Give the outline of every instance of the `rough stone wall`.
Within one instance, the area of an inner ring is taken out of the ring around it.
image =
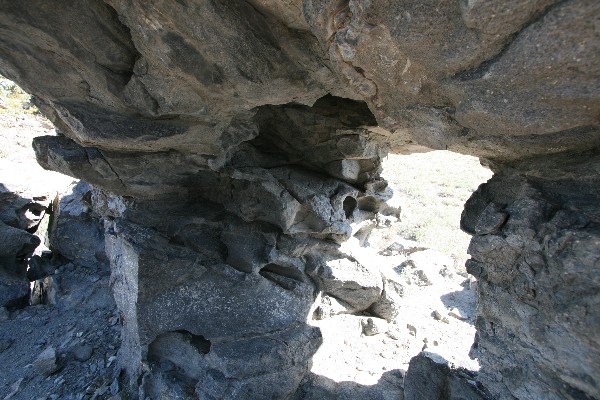
[[[318,290],[323,289],[352,304],[352,312],[365,311],[382,300],[382,282],[372,288],[348,287],[342,281],[330,288],[336,268],[364,268],[337,245],[355,234],[353,224],[372,219],[378,213],[398,212],[383,203],[389,194],[384,181],[378,178],[384,147],[367,136],[368,125],[376,122],[364,104],[329,96],[317,101],[313,107],[297,105],[269,106],[257,112],[258,135],[235,150],[220,171],[203,171],[187,178],[186,196],[177,197],[168,192],[158,193],[156,197],[119,197],[98,190],[91,198],[96,211],[105,216],[107,251],[113,270],[113,290],[123,317],[124,330],[121,360],[132,380],[142,377],[140,396],[162,397],[174,395],[208,398],[285,398],[294,392],[310,365],[311,357],[321,343],[320,331],[305,322],[311,318]],[[37,153],[50,162],[56,158],[49,149]]]
[[[381,157],[390,149],[396,152],[447,149],[482,157],[497,174],[468,201],[461,225],[474,236],[468,268],[481,280],[477,350],[482,366],[482,382],[499,398],[598,398],[598,363],[598,223],[600,219],[598,192],[600,77],[598,22],[600,5],[596,0],[458,1],[259,0],[241,1],[18,1],[0,0],[0,72],[36,96],[38,105],[64,135],[36,139],[34,147],[41,165],[85,180],[119,196],[97,193],[95,205],[104,216],[116,298],[123,313],[125,330],[122,357],[134,382],[139,375],[142,394],[241,398],[282,397],[293,392],[319,342],[318,334],[304,324],[317,291],[327,289],[344,298],[331,268],[354,263],[336,245],[356,233],[351,225],[390,211],[385,205],[385,183],[378,178]],[[261,356],[269,370],[257,370],[246,349]],[[378,302],[372,295],[352,306],[358,309]],[[188,366],[177,364],[181,354],[192,355]]]
[[[467,261],[467,271],[479,278],[477,336],[473,351],[481,363],[481,381],[500,398],[588,399],[600,397],[600,385],[596,372],[600,370],[600,337],[597,328],[600,322],[597,310],[600,299],[598,290],[600,259],[600,237],[597,193],[582,194],[599,184],[598,156],[590,153],[556,157],[546,157],[519,165],[519,170],[503,170],[479,188],[467,202],[462,218],[462,228],[474,235],[469,248],[472,259]],[[569,171],[569,176],[555,176],[556,170]]]

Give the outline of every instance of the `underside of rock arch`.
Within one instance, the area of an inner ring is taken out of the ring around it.
[[[62,134],[35,139],[34,148],[40,165],[85,180],[100,188],[93,193],[94,208],[103,215],[115,297],[125,320],[121,360],[133,384],[143,392],[212,398],[286,398],[295,392],[321,339],[317,329],[305,324],[319,290],[357,309],[385,314],[384,283],[370,280],[359,288],[340,285],[335,271],[364,266],[340,249],[340,243],[357,234],[361,221],[399,212],[385,203],[391,194],[379,176],[384,155],[442,148],[478,157],[496,173],[466,203],[460,226],[473,236],[467,270],[479,279],[477,338],[473,351],[482,365],[478,379],[492,397],[502,399],[600,399],[600,3],[594,0],[386,1],[330,0],[26,1],[0,0],[0,72],[34,95],[38,106]],[[177,367],[167,375],[147,366],[166,359]]]

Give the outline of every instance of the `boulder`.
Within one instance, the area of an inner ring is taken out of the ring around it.
[[[45,349],[36,359],[33,363],[33,367],[36,373],[45,377],[52,374],[58,370],[56,350],[50,346]]]
[[[317,281],[320,289],[324,292],[346,303],[352,307],[353,311],[360,311],[365,310],[380,299],[383,288],[383,283],[380,272],[371,269],[373,268],[365,266],[350,258],[338,258],[340,259],[322,260],[315,259],[309,271],[310,275]]]
[[[406,400],[438,400],[453,399],[476,400],[484,400],[491,399],[487,393],[477,386],[475,374],[467,370],[455,369],[451,368],[446,362],[438,357],[430,356],[423,352],[411,359],[408,369],[404,378],[404,395]]]
[[[0,249],[0,306],[12,308],[26,303],[29,292],[29,282],[26,276],[27,266],[27,261],[40,243],[39,238],[23,230],[17,229],[0,222],[0,241],[3,245]]]
[[[60,198],[57,208],[54,212],[53,222],[50,228],[50,246],[51,250],[70,260],[76,261],[79,265],[92,266],[107,262],[104,246],[104,235],[103,228],[96,217],[92,214],[91,193],[94,188],[83,180],[71,187],[70,193]]]

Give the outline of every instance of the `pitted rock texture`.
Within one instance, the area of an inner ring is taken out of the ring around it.
[[[123,342],[120,352],[121,363],[132,379],[143,376],[140,395],[160,398],[176,394],[185,398],[286,398],[294,393],[310,366],[310,359],[321,343],[320,329],[308,325],[317,292],[322,291],[344,298],[344,282],[340,277],[331,288],[332,276],[325,270],[330,264],[349,265],[368,271],[340,249],[336,242],[321,240],[304,232],[294,235],[266,222],[246,222],[219,205],[205,201],[176,206],[159,201],[124,200],[97,190],[91,197],[99,212],[104,206],[107,254],[113,270],[112,282],[117,304],[123,314]],[[367,309],[381,298],[381,276],[372,272],[359,274],[352,270],[346,276],[373,281],[373,288],[364,288],[368,295],[352,300],[355,312]],[[192,351],[194,346],[203,348]],[[126,202],[126,208],[118,207]]]
[[[596,344],[600,341],[598,313],[594,310],[600,300],[598,289],[600,258],[600,234],[597,216],[598,204],[588,198],[582,204],[581,193],[565,191],[573,177],[565,177],[560,187],[552,180],[545,182],[543,174],[532,177],[506,172],[498,173],[487,183],[481,186],[466,204],[462,220],[463,229],[475,234],[468,249],[473,259],[467,260],[467,271],[479,278],[479,292],[476,342],[472,354],[478,357],[481,365],[480,379],[500,399],[526,398],[569,399],[600,397],[600,386],[596,375],[600,365],[600,350]],[[589,158],[577,169],[579,178],[586,177],[595,187],[599,182],[597,173],[589,174],[598,161],[596,156]],[[537,162],[558,166],[572,161],[562,158],[546,158]]]
[[[63,135],[36,139],[34,146],[40,165],[85,180],[111,193],[93,192],[93,206],[103,215],[117,301],[126,318],[122,356],[133,383],[142,375],[141,394],[235,398],[284,396],[293,393],[319,340],[304,323],[318,292],[336,299],[329,303],[353,313],[371,307],[390,317],[378,297],[385,296],[384,283],[365,272],[364,279],[345,279],[343,271],[361,271],[360,265],[336,246],[353,236],[365,239],[374,216],[399,212],[385,205],[390,193],[380,175],[380,159],[390,150],[397,152],[448,149],[481,157],[498,175],[467,203],[462,228],[475,235],[469,269],[481,276],[478,345],[485,383],[498,398],[599,397],[594,371],[598,370],[597,310],[598,254],[596,225],[599,221],[598,177],[600,86],[600,43],[596,26],[600,5],[596,0],[457,1],[255,0],[236,2],[219,0],[139,1],[104,0],[15,2],[0,0],[0,72],[36,96],[36,102]],[[247,369],[242,352],[232,367],[223,356],[240,340],[247,341],[268,359],[276,373]],[[157,368],[197,340],[209,341],[214,352],[196,354],[197,369]],[[272,337],[295,337],[302,360],[263,347]],[[254,303],[263,314],[232,327],[230,320]],[[240,285],[228,309],[210,295],[229,296],[231,286]],[[510,356],[499,355],[498,348],[509,349]],[[285,312],[273,303],[290,305]],[[273,391],[264,393],[265,381]],[[348,295],[360,287],[358,296]]]

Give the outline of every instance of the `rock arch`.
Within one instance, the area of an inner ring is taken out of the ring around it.
[[[309,276],[326,270],[327,262],[353,263],[336,245],[353,234],[351,224],[384,209],[388,193],[380,177],[380,159],[387,151],[410,152],[425,148],[447,149],[480,157],[496,174],[467,201],[461,227],[473,235],[468,270],[480,278],[477,351],[482,365],[481,382],[497,398],[600,398],[599,276],[600,260],[600,127],[600,43],[596,26],[600,5],[594,0],[468,1],[409,2],[344,0],[154,1],[89,0],[73,2],[0,2],[0,72],[35,95],[39,106],[63,134],[35,140],[34,146],[40,165],[86,180],[105,190],[94,193],[106,220],[107,245],[116,279],[115,295],[125,316],[123,359],[131,377],[145,376],[143,384],[159,389],[170,385],[160,372],[146,371],[148,345],[181,330],[211,342],[211,352],[198,355],[205,385],[191,389],[209,398],[283,397],[294,391],[320,336],[304,323],[319,280]],[[266,357],[263,370],[242,350],[253,346]],[[274,392],[265,392],[265,382],[277,382]],[[216,305],[215,293],[232,301]],[[231,353],[239,354],[235,366],[227,363]]]

